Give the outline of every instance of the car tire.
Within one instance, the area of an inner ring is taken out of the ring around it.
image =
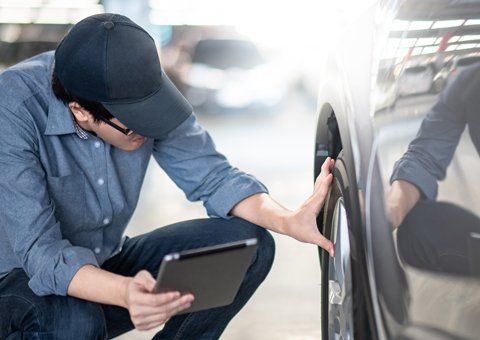
[[[359,267],[355,260],[358,256],[350,228],[351,214],[350,190],[354,190],[354,184],[349,180],[343,150],[337,157],[334,170],[334,179],[325,203],[323,211],[323,225],[323,234],[335,244],[335,255],[332,259],[326,251],[320,250],[322,269],[322,306],[321,310],[322,316],[322,339],[326,340],[335,339],[368,339],[366,323],[366,314],[362,297],[361,280],[357,279],[356,271]]]

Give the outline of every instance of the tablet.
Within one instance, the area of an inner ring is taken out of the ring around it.
[[[188,313],[227,305],[233,302],[248,268],[251,263],[257,247],[257,240],[255,238],[208,247],[169,254],[164,257],[159,270],[156,287],[157,292],[179,291],[183,294],[192,293],[195,298],[190,308],[182,311],[178,314]]]

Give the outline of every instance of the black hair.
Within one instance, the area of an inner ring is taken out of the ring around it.
[[[91,113],[95,122],[99,122],[102,120],[98,117],[103,117],[110,120],[114,117],[101,103],[84,99],[73,95],[68,92],[63,86],[58,78],[54,68],[52,74],[52,79],[51,83],[53,92],[57,98],[67,105],[73,101],[77,102],[78,104]]]

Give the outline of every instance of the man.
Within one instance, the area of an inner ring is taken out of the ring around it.
[[[333,254],[333,245],[318,232],[316,218],[332,180],[333,159],[326,161],[316,182],[313,195],[297,210],[291,212],[270,198],[265,187],[253,177],[234,168],[217,152],[209,135],[197,122],[191,107],[171,83],[161,69],[153,40],[143,29],[124,16],[111,14],[89,16],[74,26],[55,51],[41,54],[7,69],[0,77],[0,170],[0,329],[0,338],[84,339],[111,338],[135,328],[145,330],[166,324],[156,338],[217,339],[228,323],[252,295],[269,271],[274,255],[274,241],[266,229],[288,235],[298,240],[319,245]],[[252,237],[259,238],[259,248],[232,305],[194,313],[174,316],[190,306],[194,298],[191,294],[170,293],[158,294],[153,292],[156,275],[162,258],[167,253],[242,239]],[[136,205],[147,166],[151,155],[192,201],[202,200],[211,218],[177,223],[131,239],[121,238]]]
[[[398,233],[399,251],[404,260],[410,265],[436,271],[467,275],[470,273],[469,262],[471,257],[468,253],[469,236],[471,232],[480,233],[480,220],[470,212],[450,204],[434,202],[438,189],[437,181],[445,179],[447,170],[463,132],[468,125],[471,138],[476,150],[480,152],[480,117],[478,110],[480,103],[480,65],[474,64],[463,71],[440,95],[438,100],[422,122],[416,138],[410,142],[407,152],[396,162],[391,177],[391,186],[387,198],[387,206],[393,228],[399,227]]]

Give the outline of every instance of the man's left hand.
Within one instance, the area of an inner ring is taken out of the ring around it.
[[[328,157],[322,166],[321,171],[315,182],[314,191],[312,195],[297,209],[288,215],[286,223],[288,227],[286,231],[286,234],[300,241],[317,245],[324,249],[333,257],[334,255],[334,247],[333,243],[322,235],[318,229],[316,221],[319,213],[325,201],[328,191],[333,179],[333,175],[331,172],[334,165],[334,160]]]

